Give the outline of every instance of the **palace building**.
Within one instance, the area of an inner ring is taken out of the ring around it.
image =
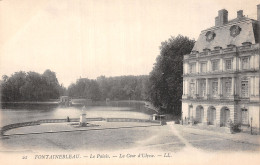
[[[244,16],[242,10],[238,11],[236,19],[228,20],[228,11],[224,9],[218,11],[218,15],[215,19],[215,26],[202,31],[193,48],[191,53],[184,56],[183,86],[182,109],[182,119],[194,123],[200,123],[208,125],[213,125],[223,127],[227,126],[228,120],[231,120],[233,123],[248,126],[259,129],[260,125],[259,92],[259,75],[260,35],[260,3],[257,7],[257,21]]]

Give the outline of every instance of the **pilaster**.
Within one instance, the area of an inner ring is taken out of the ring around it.
[[[215,126],[220,127],[221,125],[221,112],[220,114],[221,109],[216,107],[215,106],[216,110],[216,117]]]

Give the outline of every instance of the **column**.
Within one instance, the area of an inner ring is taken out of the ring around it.
[[[254,63],[255,59],[253,54],[250,58],[250,69],[254,69],[255,68],[254,65],[255,61]]]
[[[205,106],[203,107],[204,109],[203,124],[205,125],[208,125],[208,120],[207,122],[208,118],[207,120],[208,114],[207,115],[208,107],[209,106]]]
[[[199,62],[197,60],[196,65],[196,72],[199,73]]]
[[[206,78],[206,98],[209,99],[209,80],[210,79]]]
[[[212,61],[208,60],[207,65],[207,72],[210,72],[211,70],[211,62]]]
[[[256,96],[259,96],[259,77],[255,77],[255,84],[254,82],[255,86],[255,89],[258,89],[254,91],[256,92],[255,93]]]
[[[235,78],[233,77],[232,76],[231,89],[231,94],[232,96],[235,95],[235,84],[234,81],[235,83]]]
[[[223,59],[221,58],[219,62],[220,62],[220,71],[223,71]]]
[[[215,107],[216,109],[216,117],[215,126],[220,127],[221,115],[221,108],[219,107]]]
[[[183,66],[184,74],[187,74],[188,72],[187,65],[186,61]]]
[[[187,86],[186,90],[186,94],[189,96],[190,96],[190,92],[189,94],[190,90],[189,87],[190,89],[189,80],[187,80],[186,83],[186,88]]]
[[[183,80],[183,95],[185,95],[185,80]]]
[[[218,78],[218,94],[220,98],[222,95],[222,86],[221,82],[222,84],[221,78]]]
[[[232,106],[227,107],[229,108],[230,114],[230,119],[231,119],[233,123],[237,123],[237,111],[236,113],[235,108],[236,107]]]
[[[233,67],[232,65],[232,70],[236,71],[237,69],[237,57],[233,57],[232,61]]]
[[[238,58],[238,67],[239,69],[237,70],[242,70],[241,62],[241,58]]]
[[[254,95],[255,91],[254,93],[255,89],[254,85],[255,83],[254,84],[255,80],[254,81],[255,77],[253,76],[251,76],[250,81],[250,89],[251,93],[250,91],[251,97],[253,95],[254,97],[255,93]]]
[[[199,94],[199,81],[200,80],[196,79],[196,96],[200,95]]]
[[[255,55],[255,69],[259,69],[259,55]]]

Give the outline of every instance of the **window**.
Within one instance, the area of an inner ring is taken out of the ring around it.
[[[218,94],[218,82],[214,81],[213,83],[212,81],[212,96],[217,96]]]
[[[242,69],[249,69],[249,59],[247,56],[246,58],[242,58]]]
[[[227,59],[225,62],[225,66],[226,70],[231,70],[232,68],[232,60],[231,59]]]
[[[205,80],[202,80],[200,83],[200,94],[202,97],[206,96],[206,84]]]
[[[190,66],[190,73],[195,73],[196,71],[196,63],[191,63]]]
[[[226,95],[229,96],[231,95],[231,81],[230,80],[226,82],[225,83],[225,87]]]
[[[202,63],[201,64],[201,73],[205,73],[207,70],[207,64],[208,63],[204,62]]]
[[[244,97],[248,97],[248,81],[242,81],[241,84],[241,96]]]
[[[212,63],[212,71],[216,71],[219,70],[219,60],[213,60]]]
[[[195,83],[190,83],[190,95],[193,96],[195,95]]]

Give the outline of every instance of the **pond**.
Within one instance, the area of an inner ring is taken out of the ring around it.
[[[0,110],[0,127],[9,124],[23,122],[33,121],[41,119],[64,119],[68,116],[71,118],[78,118],[82,112],[82,105],[75,106],[69,107],[62,107],[54,105],[46,104],[28,104],[22,103],[24,104],[19,104],[6,106]],[[144,102],[140,101],[113,101],[108,104],[104,103],[96,104],[95,106],[91,105],[92,106],[86,106],[86,110],[87,118],[97,117],[110,118],[132,118],[145,119],[149,119],[151,115],[155,113],[154,111],[145,108]]]

